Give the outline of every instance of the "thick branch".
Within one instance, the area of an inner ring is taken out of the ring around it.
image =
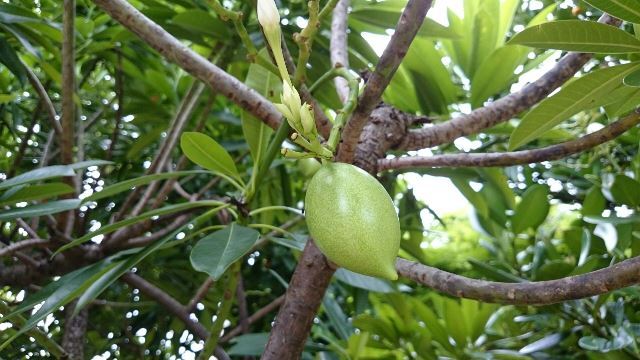
[[[278,313],[267,344],[261,359],[266,360],[288,360],[299,359],[309,334],[314,318],[324,296],[325,291],[335,270],[328,263],[326,259],[310,238],[288,285],[285,301]]]
[[[432,5],[432,0],[409,0],[399,20],[394,33],[379,60],[375,70],[366,82],[364,90],[358,100],[358,104],[352,116],[345,126],[341,141],[339,159],[345,162],[350,162],[353,158],[363,128],[372,111],[379,103],[383,93],[398,68],[423,22],[428,10]]]
[[[551,304],[564,301],[584,298],[605,293],[636,284],[640,282],[640,256],[620,262],[610,267],[581,275],[573,276],[557,280],[528,283],[503,283],[472,279],[450,273],[434,268],[402,259],[397,260],[396,265],[399,275],[410,279],[426,286],[453,296],[478,300],[485,302],[524,305],[528,304],[535,305]]]
[[[88,322],[88,308],[81,309],[77,315],[72,315],[77,301],[73,301],[65,307],[65,318],[64,333],[62,342],[62,346],[67,354],[69,360],[80,360],[85,359],[84,352],[84,345]]]
[[[592,54],[576,53],[568,53],[554,67],[537,80],[527,85],[517,92],[506,96],[484,107],[479,108],[468,114],[454,118],[446,122],[422,129],[410,131],[399,148],[407,150],[416,150],[451,142],[459,137],[476,133],[510,119],[519,113],[530,108],[545,98],[552,92],[572,77],[586,62],[592,58]],[[619,25],[621,21],[605,14],[598,21],[612,25]]]
[[[382,159],[378,161],[378,171],[394,169],[406,169],[420,167],[484,167],[509,166],[561,159],[568,156],[587,150],[611,140],[619,136],[640,122],[640,113],[635,112],[595,132],[571,141],[537,149],[498,153],[468,153],[427,156],[412,156],[389,159]]]
[[[69,164],[73,162],[73,154],[75,118],[75,105],[73,100],[75,89],[75,71],[74,67],[75,63],[74,40],[75,0],[64,0],[63,5],[63,32],[62,55],[62,120],[61,159],[63,164]]]
[[[165,57],[210,86],[217,92],[225,96],[245,110],[263,121],[272,128],[277,128],[281,120],[281,115],[272,104],[258,93],[190,49],[144,15],[125,0],[94,0],[95,3],[112,17],[134,33]]]
[[[330,48],[331,63],[335,67],[349,67],[347,32],[348,24],[348,9],[350,0],[340,0],[337,4],[333,12],[331,27]],[[347,80],[341,77],[336,77],[334,81],[337,92],[343,104],[348,100],[349,94],[349,88]]]

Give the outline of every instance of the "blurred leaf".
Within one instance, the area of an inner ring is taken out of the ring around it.
[[[559,344],[566,336],[562,333],[553,333],[538,340],[523,347],[519,351],[519,353],[524,354],[530,354],[542,351],[553,347]]]
[[[640,87],[640,70],[638,70],[628,75],[623,79],[623,83],[628,86],[636,87]]]
[[[27,79],[27,73],[23,63],[21,62],[16,53],[3,36],[0,36],[0,63],[4,64],[18,79],[23,86]],[[0,13],[0,21],[2,21],[1,16],[4,14]]]
[[[74,176],[75,174],[74,170],[93,166],[97,166],[111,164],[111,162],[99,160],[92,161],[86,161],[68,165],[58,165],[42,167],[19,175],[0,183],[0,190],[23,184],[35,182],[51,178],[70,176]]]
[[[517,34],[508,43],[547,49],[554,49],[570,51],[604,53],[619,53],[640,52],[640,41],[628,33],[616,27],[592,21],[572,20],[563,20],[541,24],[528,28]]]
[[[631,207],[636,207],[640,206],[640,182],[637,181],[625,175],[616,175],[615,179],[612,186],[610,190],[614,200],[618,203],[627,205]]]
[[[583,216],[596,216],[600,215],[606,206],[606,200],[602,192],[600,187],[594,186],[587,193],[583,202],[581,211]]]
[[[634,23],[640,23],[640,1],[636,0],[584,0],[588,3],[604,12],[608,13],[615,17]]]
[[[517,234],[522,232],[529,228],[535,229],[544,222],[549,212],[550,206],[548,198],[549,192],[549,187],[546,185],[534,184],[525,191],[520,202],[517,207],[511,221],[512,230]]]
[[[239,225],[234,222],[223,229],[215,232],[199,240],[197,244],[192,249],[190,258],[193,268],[198,271],[205,272],[215,280],[218,280],[224,273],[229,266],[246,254],[260,237],[260,233],[256,230]]]
[[[339,268],[335,273],[335,277],[339,280],[351,286],[362,289],[375,292],[384,293],[388,293],[396,291],[394,288],[388,281],[377,278],[355,273],[343,268]]]

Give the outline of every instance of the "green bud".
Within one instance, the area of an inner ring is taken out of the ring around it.
[[[266,32],[272,32],[277,29],[279,39],[280,25],[280,18],[279,13],[274,0],[257,0],[257,14],[259,22]]]
[[[316,127],[314,117],[314,115],[311,110],[311,106],[305,102],[300,108],[300,117],[304,135],[309,138],[314,138],[316,133]]]

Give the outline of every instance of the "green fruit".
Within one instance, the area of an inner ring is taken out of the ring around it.
[[[358,273],[394,280],[398,277],[395,268],[395,261],[399,248],[401,236],[399,222],[392,200],[383,187],[375,178],[355,166],[343,163],[327,163],[321,167],[310,181],[305,200],[305,209],[306,221],[311,235],[322,252],[337,265]]]
[[[298,168],[299,170],[305,178],[310,178],[322,167],[319,161],[313,158],[300,159],[302,160],[297,161]]]

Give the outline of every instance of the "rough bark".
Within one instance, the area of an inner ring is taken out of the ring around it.
[[[85,337],[87,329],[89,312],[86,307],[78,312],[78,314],[72,315],[75,308],[76,301],[74,301],[65,306],[65,320],[64,333],[62,342],[62,346],[68,356],[68,360],[81,360],[85,359],[84,350]]]

